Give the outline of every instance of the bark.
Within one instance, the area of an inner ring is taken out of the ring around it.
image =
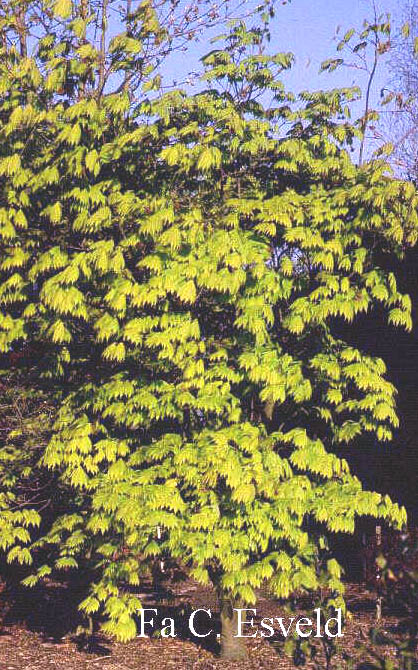
[[[220,616],[221,622],[221,635],[220,639],[221,653],[221,658],[233,661],[244,660],[248,658],[245,642],[243,638],[236,637],[237,633],[237,613],[234,609],[235,603],[226,597],[221,600],[221,612]]]
[[[381,595],[378,595],[376,603],[376,621],[379,622],[381,621],[382,613],[382,599]],[[380,551],[382,540],[382,528],[380,525],[376,525],[376,546],[378,554]],[[376,579],[378,583],[378,587],[380,587],[381,571],[379,567],[377,567]]]
[[[16,29],[18,34],[20,49],[20,54],[22,58],[27,58],[27,30],[26,23],[25,8],[21,8],[16,11],[15,17],[16,25]]]
[[[102,95],[105,86],[106,80],[106,74],[105,70],[106,62],[106,44],[107,22],[107,18],[108,0],[102,0],[101,32],[100,41],[99,73],[98,92],[98,98]]]

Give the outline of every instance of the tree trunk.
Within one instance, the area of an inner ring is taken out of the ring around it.
[[[221,612],[220,616],[221,622],[221,634],[220,638],[221,658],[233,661],[248,659],[247,651],[244,638],[236,637],[238,631],[237,626],[238,620],[237,613],[234,609],[234,603],[231,599],[225,598],[221,598]]]
[[[376,577],[378,596],[376,602],[376,621],[379,622],[381,621],[382,613],[382,599],[380,591],[381,587],[381,570],[379,566],[377,566]],[[379,554],[382,542],[382,529],[381,525],[376,525],[376,551],[378,556]]]

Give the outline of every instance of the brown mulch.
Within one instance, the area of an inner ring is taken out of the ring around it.
[[[295,667],[291,659],[283,653],[283,640],[251,639],[247,641],[249,658],[246,662],[234,663],[221,660],[217,655],[216,633],[210,641],[192,639],[185,629],[179,631],[178,638],[138,638],[126,644],[117,643],[100,635],[87,642],[68,631],[62,634],[66,627],[70,628],[69,615],[60,619],[53,601],[48,600],[39,608],[34,600],[29,610],[10,606],[3,594],[0,604],[0,619],[4,618],[0,633],[0,670],[141,670],[150,670],[168,668],[187,670],[233,669],[252,670],[290,670]],[[352,615],[345,628],[338,655],[333,662],[332,668],[345,668],[347,660],[351,659],[351,667],[357,670],[372,670],[370,650],[395,659],[395,649],[387,645],[378,649],[372,647],[369,638],[370,628],[375,625],[374,616],[374,596],[363,587],[352,584],[347,587],[347,599]],[[190,581],[173,586],[174,597],[156,604],[151,592],[142,594],[143,607],[157,607],[160,616],[171,616],[177,621],[187,621],[189,610],[201,607],[212,609],[214,615],[217,610],[217,603],[211,591]],[[261,593],[256,607],[258,620],[266,616],[288,616],[276,601]],[[382,633],[396,634],[400,620],[386,611],[380,625]],[[323,648],[319,647],[315,661],[307,660],[304,667],[310,670],[326,669]],[[300,611],[303,616],[303,602]]]

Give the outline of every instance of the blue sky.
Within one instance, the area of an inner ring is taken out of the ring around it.
[[[272,23],[272,39],[270,47],[272,51],[292,51],[295,55],[296,61],[292,71],[286,74],[284,78],[288,88],[295,92],[305,89],[315,90],[321,88],[348,86],[355,84],[364,86],[366,78],[360,71],[347,68],[340,68],[332,74],[318,73],[322,60],[335,56],[336,42],[334,38],[337,26],[341,26],[340,37],[351,27],[360,28],[365,17],[373,17],[372,0],[292,0],[289,4],[281,5],[278,1],[276,15]],[[199,69],[199,57],[211,49],[206,35],[186,53],[176,53],[164,66],[166,79],[174,78],[179,81],[192,69]],[[400,4],[395,0],[375,0],[380,13],[389,12],[397,24],[400,20]],[[383,60],[375,78],[374,91],[374,100],[378,97],[380,90],[387,82],[390,75]]]
[[[303,88],[314,88],[326,86],[325,79],[332,80],[337,85],[351,85],[359,75],[358,71],[344,68],[340,69],[332,76],[318,73],[321,62],[327,58],[334,56],[337,43],[334,39],[336,28],[340,26],[340,37],[351,27],[360,28],[365,17],[373,18],[373,10],[371,0],[293,0],[291,4],[279,8],[274,22],[273,37],[274,46],[295,52],[296,64],[289,78],[289,82],[295,90]],[[400,3],[395,0],[376,0],[379,12],[389,12],[395,20],[400,14]],[[384,67],[377,77],[381,80],[388,78]]]

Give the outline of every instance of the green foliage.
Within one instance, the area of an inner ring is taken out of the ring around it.
[[[76,569],[82,556],[95,568],[96,578],[80,608],[87,614],[104,613],[104,630],[125,641],[135,635],[134,613],[141,604],[126,586],[137,585],[145,565],[156,556],[170,555],[189,567],[193,576],[240,601],[255,602],[255,589],[267,580],[276,595],[285,598],[295,590],[314,590],[325,582],[316,569],[318,523],[327,532],[353,532],[357,516],[370,515],[401,528],[406,513],[386,496],[364,490],[340,453],[361,436],[385,442],[396,425],[395,390],[385,377],[385,364],[336,337],[336,325],[379,307],[395,325],[411,328],[410,300],[399,292],[395,277],[379,267],[379,253],[401,254],[417,237],[417,197],[412,185],[392,178],[383,159],[355,166],[348,152],[357,130],[342,116],[355,92],[348,90],[305,93],[296,99],[284,90],[279,74],[292,63],[289,54],[265,55],[262,30],[236,24],[224,41],[225,47],[204,58],[206,90],[192,96],[176,90],[135,104],[126,90],[106,95],[89,80],[96,56],[91,43],[43,38],[33,59],[8,52],[0,73],[0,273],[0,351],[32,351],[25,364],[34,386],[52,397],[53,417],[48,444],[40,449],[35,468],[55,476],[58,489],[70,493],[65,510],[57,505],[36,537],[26,529],[41,519],[29,500],[20,512],[13,511],[12,483],[3,478],[2,545],[10,560],[36,561],[28,586],[58,570]],[[113,40],[110,51],[126,69],[141,47],[125,36]],[[59,1],[53,11],[77,37],[85,28],[69,11],[70,3]],[[329,563],[325,579],[340,598],[342,587],[336,563]],[[149,15],[143,29],[158,32]],[[21,461],[23,446],[13,458]]]

